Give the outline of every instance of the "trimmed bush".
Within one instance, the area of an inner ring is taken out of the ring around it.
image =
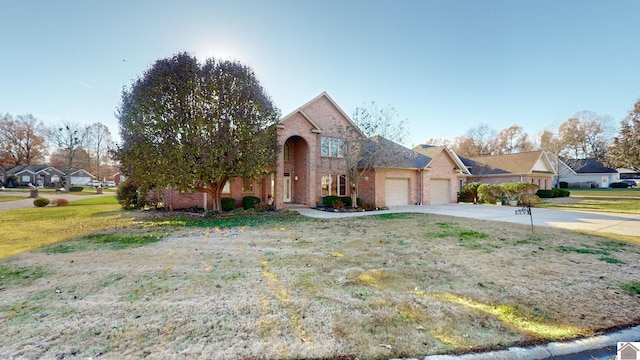
[[[322,198],[323,200],[323,205],[329,207],[333,207],[334,203],[341,200],[340,197],[336,196],[326,196]]]
[[[72,186],[74,187],[70,187],[69,191],[72,192],[82,192],[84,189],[84,187],[78,186]]]
[[[610,188],[628,188],[629,186],[628,184],[621,182],[614,182],[609,185]]]
[[[69,201],[63,198],[58,198],[60,199],[56,199],[52,200],[51,204],[54,206],[67,206],[69,203]]]
[[[538,190],[536,193],[537,196],[541,198],[565,197],[570,196],[570,191],[562,189],[548,189],[546,190]]]
[[[49,205],[50,202],[49,199],[45,198],[36,198],[33,203],[35,207],[44,207],[48,205]]]
[[[243,207],[245,210],[254,209],[256,204],[257,204],[261,201],[260,200],[258,197],[254,196],[244,196],[242,200]]]
[[[221,199],[221,209],[226,212],[234,210],[236,207],[236,201],[234,198],[224,197],[222,198]]]

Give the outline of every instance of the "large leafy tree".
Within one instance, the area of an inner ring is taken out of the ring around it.
[[[627,168],[640,173],[640,99],[635,104],[633,109],[629,113],[621,122],[621,126],[618,136],[614,137],[613,142],[606,153],[605,161],[608,166],[616,168]]]
[[[31,114],[20,115],[15,118],[9,114],[0,116],[0,166],[6,168],[18,165],[29,165],[35,162],[43,161],[47,151],[45,140],[48,129]]]
[[[279,117],[279,112],[259,83],[251,68],[234,61],[217,61],[211,58],[202,64],[189,54],[181,53],[170,58],[160,59],[127,89],[123,89],[121,105],[117,112],[122,142],[116,153],[128,178],[142,190],[151,189],[177,188],[181,190],[194,189],[208,193],[213,197],[212,210],[221,210],[221,192],[226,182],[236,177],[257,178],[272,170],[275,166],[277,155],[276,123]]]

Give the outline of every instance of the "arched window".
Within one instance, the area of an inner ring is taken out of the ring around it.
[[[287,143],[285,143],[284,146],[283,154],[285,163],[286,162],[288,162],[291,160],[290,155],[290,145]]]

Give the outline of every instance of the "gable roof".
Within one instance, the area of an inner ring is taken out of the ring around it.
[[[283,123],[296,114],[299,114],[309,122],[312,127],[312,131],[320,133],[323,129],[319,126],[305,113],[304,109],[310,105],[322,99],[326,99],[338,112],[342,116],[346,119],[348,123],[356,129],[360,135],[364,137],[364,135],[359,128],[343,110],[337,104],[324,90],[322,93],[310,100],[306,103],[285,116],[277,124],[281,127],[285,125]]]
[[[423,144],[414,147],[413,150],[418,153],[429,157],[433,159],[442,153],[446,153],[453,161],[460,172],[461,173],[469,175],[471,174],[468,169],[466,165],[458,155],[452,150],[445,146],[438,146]]]
[[[561,163],[562,163],[568,168],[577,174],[599,173],[619,173],[616,169],[606,167],[600,162],[595,158],[589,158],[585,159],[561,159]]]
[[[465,165],[470,168],[470,172],[475,175],[489,175],[512,174],[523,174],[542,173],[553,174],[555,173],[544,151],[535,151],[511,154],[488,156],[467,158],[460,157]],[[544,165],[544,170],[537,167],[541,163]]]
[[[423,169],[431,162],[432,158],[423,154],[418,153],[381,136],[376,136],[369,139],[365,145],[368,154],[376,153],[376,157],[373,164],[374,167],[417,169]],[[360,162],[360,167],[364,167],[364,160]]]

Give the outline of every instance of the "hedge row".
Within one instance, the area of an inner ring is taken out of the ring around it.
[[[541,198],[546,198],[565,197],[570,196],[570,191],[562,189],[550,189],[546,190],[538,190],[536,193],[537,196]]]
[[[326,196],[322,198],[322,204],[325,206],[329,207],[333,207],[336,202],[340,201],[346,206],[351,207],[352,205],[352,201],[351,197],[328,196],[327,196]],[[356,202],[357,200],[357,205],[360,206],[361,204],[361,199],[357,197]]]

